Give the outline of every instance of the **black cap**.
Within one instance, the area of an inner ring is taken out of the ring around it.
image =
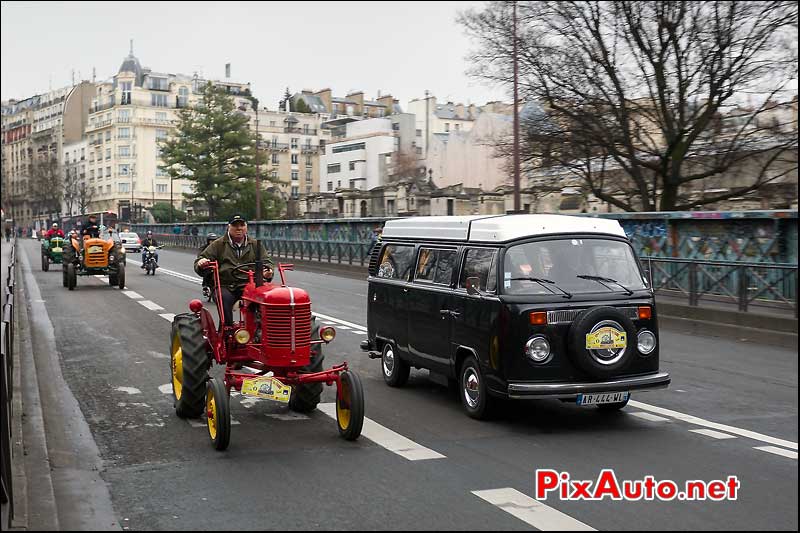
[[[229,222],[229,224],[233,224],[239,222],[246,224],[247,222],[245,218],[240,215],[237,214],[232,216]]]

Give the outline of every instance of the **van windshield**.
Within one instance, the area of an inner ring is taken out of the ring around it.
[[[521,244],[509,248],[505,255],[503,277],[503,293],[508,294],[553,294],[552,286],[572,294],[600,292],[626,292],[647,288],[629,243],[601,238],[584,239],[559,239]]]

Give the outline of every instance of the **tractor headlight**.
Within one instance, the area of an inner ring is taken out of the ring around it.
[[[328,343],[332,341],[336,336],[336,332],[334,328],[329,326],[327,326],[320,329],[320,337],[324,342]]]
[[[110,255],[109,256],[109,262],[115,262],[116,257],[112,254]]]
[[[536,363],[543,363],[550,355],[550,345],[546,338],[542,336],[535,336],[528,340],[525,346],[525,355]]]
[[[247,344],[250,340],[250,333],[245,329],[240,329],[235,332],[234,337],[237,343],[242,344]]]
[[[123,247],[121,247],[119,251],[119,252],[121,255],[126,253],[125,248]]]
[[[645,355],[650,354],[655,348],[657,343],[655,335],[650,331],[645,329],[645,330],[640,331],[637,337],[638,345],[637,345],[639,352]]]

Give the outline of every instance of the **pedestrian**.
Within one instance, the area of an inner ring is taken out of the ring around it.
[[[197,226],[192,226],[191,229],[191,235],[196,237],[199,233]]]
[[[175,224],[172,231],[174,235],[180,235],[181,233],[181,229],[179,225],[177,224]]]

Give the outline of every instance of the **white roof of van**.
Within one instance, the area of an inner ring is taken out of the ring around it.
[[[474,242],[505,242],[525,237],[552,234],[590,233],[615,235],[625,237],[625,232],[617,220],[587,217],[556,215],[520,214],[516,215],[482,216],[438,216],[416,217],[386,221],[383,232],[383,237],[455,240]]]

